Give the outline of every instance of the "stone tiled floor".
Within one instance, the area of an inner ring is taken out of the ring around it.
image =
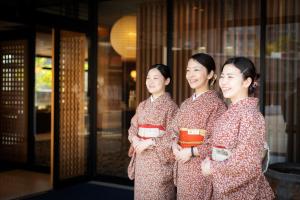
[[[127,167],[130,160],[127,154],[129,147],[129,142],[127,138],[127,133],[121,131],[110,132],[106,131],[107,132],[98,132],[97,137],[97,170],[98,174],[104,175],[108,175],[127,178]],[[50,166],[50,134],[39,134],[36,140],[36,164],[40,166]]]
[[[126,136],[124,137],[119,133],[99,133],[98,136],[97,165],[97,173],[104,175],[108,175],[120,177],[127,178],[127,167],[129,163],[129,158],[127,154],[129,146],[129,143]],[[16,169],[4,171],[0,173],[0,200],[14,199],[15,198],[45,191],[49,190],[52,188],[50,180],[51,179],[50,174],[46,174]],[[36,159],[38,165],[45,166],[50,166],[50,134],[41,134],[36,139]]]
[[[46,174],[28,171],[15,169],[16,170],[12,170],[1,172],[0,175],[0,200],[4,200],[13,199],[23,196],[32,194],[33,193],[37,193],[49,190],[52,188],[51,184],[50,175]]]
[[[98,147],[97,154],[97,172],[100,174],[104,175],[108,175],[127,178],[127,167],[128,165],[130,160],[127,153],[129,148],[129,143],[126,134],[125,136],[120,133],[98,133],[98,139],[97,143]]]

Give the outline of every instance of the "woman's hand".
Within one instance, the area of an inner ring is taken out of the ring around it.
[[[175,156],[176,160],[182,163],[185,163],[190,160],[192,156],[191,151],[191,149],[189,148],[182,148],[177,154],[177,156]]]
[[[202,174],[205,176],[211,175],[211,160],[208,158],[206,158],[206,159],[202,161],[201,166]]]
[[[135,135],[132,139],[132,145],[135,150],[136,148],[140,142],[141,140],[136,136]]]
[[[150,139],[145,139],[147,140],[143,140],[139,141],[135,148],[136,153],[140,154],[141,153],[145,150],[153,147],[155,144],[154,140]]]
[[[178,143],[175,139],[172,144],[172,150],[175,157],[179,156],[178,155],[178,154],[182,148],[179,144],[178,146]]]

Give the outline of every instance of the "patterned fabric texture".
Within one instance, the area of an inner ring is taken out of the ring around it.
[[[192,199],[210,199],[212,191],[211,177],[206,177],[202,175],[200,162],[207,157],[211,148],[210,143],[211,132],[215,121],[226,111],[226,107],[222,100],[218,96],[217,92],[210,90],[198,96],[194,101],[192,96],[183,102],[172,123],[168,130],[173,136],[178,138],[180,128],[199,129],[203,129],[207,132],[205,136],[204,143],[201,145],[196,146],[201,156],[190,158],[192,159],[185,163],[176,162],[174,166],[174,181],[177,186],[177,199],[183,200]]]
[[[230,153],[229,158],[223,161],[212,161],[211,165],[213,181],[213,199],[219,200],[226,199],[234,200],[249,199],[265,200],[274,199],[274,195],[270,186],[269,185],[262,172],[262,166],[261,164],[265,138],[265,121],[258,109],[258,99],[250,97],[241,100],[229,106],[229,107],[225,114],[218,119],[214,128],[211,141],[213,146],[221,146],[226,148]]]
[[[134,193],[134,198],[137,200],[159,200],[164,199],[166,200],[175,198],[175,187],[173,183],[173,171],[174,159],[171,148],[171,142],[172,138],[171,135],[166,132],[163,136],[155,139],[156,146],[152,149],[146,150],[139,154],[136,154],[132,146],[128,155],[132,157],[128,168],[129,178],[134,179],[135,180]],[[132,138],[138,134],[138,126],[142,124],[162,125],[166,129],[179,108],[167,93],[151,102],[150,98],[140,103],[134,116],[131,121],[131,126],[129,129],[129,134],[128,138],[130,142],[132,142]]]

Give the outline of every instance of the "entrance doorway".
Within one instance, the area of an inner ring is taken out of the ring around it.
[[[38,149],[40,144],[36,142],[36,132],[35,113],[33,112],[34,92],[34,84],[35,46],[35,32],[31,31],[29,28],[22,24],[0,21],[0,33],[1,37],[0,44],[0,119],[0,181],[1,185],[0,192],[0,199],[10,199],[52,189],[51,180],[50,167],[50,160],[48,160],[46,155],[50,155],[50,147],[43,150]],[[43,154],[43,159],[47,160],[49,166],[43,166],[39,165],[36,159],[36,152]]]
[[[88,100],[87,91],[88,76],[86,35],[82,33],[41,27],[29,28],[24,25],[5,22],[0,22],[0,123],[0,181],[1,185],[0,192],[0,200],[17,198],[52,189],[54,185],[75,178],[87,176],[87,152],[89,134],[88,129]],[[5,29],[9,24],[9,30]]]

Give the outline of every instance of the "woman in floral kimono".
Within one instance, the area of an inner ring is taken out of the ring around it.
[[[175,197],[175,187],[173,183],[173,168],[174,160],[171,148],[171,143],[172,137],[166,131],[168,125],[178,109],[178,107],[165,90],[166,86],[170,83],[171,79],[169,67],[161,64],[156,64],[151,67],[148,72],[146,82],[147,89],[151,95],[148,99],[140,103],[137,108],[136,113],[132,119],[128,138],[131,143],[131,148],[128,155],[132,157],[128,169],[129,178],[135,180],[134,192],[134,196],[136,200],[145,199],[153,200],[174,199]]]
[[[254,92],[255,86],[255,81],[257,77],[256,71],[254,65],[249,59],[242,57],[236,57],[227,60],[223,66],[219,84],[225,98],[231,99],[231,104],[228,109],[217,121],[214,128],[211,140],[212,144],[212,152],[211,157],[204,160],[201,165],[203,174],[212,176],[213,182],[213,199],[222,200],[222,199],[231,200],[251,199],[264,200],[274,199],[272,190],[262,172],[262,155],[264,150],[265,134],[265,121],[258,109],[258,99],[253,97],[248,97]]]
[[[209,177],[204,177],[201,172],[201,167],[199,163],[209,154],[210,147],[209,142],[213,125],[216,120],[226,109],[225,105],[214,90],[210,90],[210,86],[212,86],[216,78],[215,71],[216,70],[215,63],[212,57],[206,54],[201,53],[191,56],[188,62],[186,74],[186,78],[191,88],[195,90],[194,94],[183,102],[171,125],[168,130],[170,132],[174,135],[174,141],[172,146],[176,161],[174,168],[174,181],[177,186],[177,199],[187,200],[190,199],[210,199],[212,187],[211,186],[211,181]]]

